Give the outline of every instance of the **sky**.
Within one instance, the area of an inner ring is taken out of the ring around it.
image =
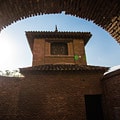
[[[28,67],[32,66],[32,55],[25,33],[25,31],[54,31],[55,29],[55,25],[57,25],[58,31],[83,32],[91,32],[92,36],[89,41],[85,47],[87,62],[88,65],[102,66],[111,67],[118,65],[120,65],[120,46],[114,38],[106,31],[102,28],[93,23],[93,21],[90,21],[73,16],[62,13],[63,14],[57,14],[43,15],[31,17],[18,21],[15,23],[13,23],[2,30],[0,34],[0,70],[21,68]]]

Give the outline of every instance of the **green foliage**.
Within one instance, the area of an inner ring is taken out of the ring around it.
[[[79,59],[79,57],[76,53],[74,56],[74,60],[78,61],[77,60]]]

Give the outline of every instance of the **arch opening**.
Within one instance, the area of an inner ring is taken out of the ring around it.
[[[81,18],[94,21],[94,23],[100,26],[110,33],[117,41],[118,42],[120,42],[120,29],[119,25],[120,21],[120,12],[119,1],[117,0],[96,0],[96,2],[94,2],[87,0],[80,0],[76,1],[72,0],[62,1],[56,1],[52,0],[48,1],[42,0],[25,0],[20,2],[19,0],[9,1],[11,0],[3,0],[5,1],[0,1],[0,29],[1,29],[11,24],[12,23],[17,21],[28,17],[31,16],[46,14],[51,14],[51,13],[55,14],[56,13],[60,13],[64,10],[66,14],[69,14]]]
[[[13,57],[12,55],[11,61],[14,61],[16,59],[12,60],[12,59],[16,54],[18,59],[18,60],[16,64],[18,68],[20,66],[21,67],[29,66],[31,65],[32,57],[25,35],[25,31],[54,31],[55,29],[55,25],[59,26],[58,27],[58,31],[72,31],[91,32],[93,35],[88,44],[86,47],[86,52],[87,56],[88,64],[92,65],[109,66],[119,65],[118,61],[120,61],[120,58],[118,58],[117,54],[119,54],[120,50],[118,45],[114,40],[108,33],[108,32],[103,29],[95,24],[91,21],[85,20],[86,19],[81,19],[77,17],[69,15],[65,15],[64,12],[61,14],[57,14],[43,15],[31,17],[24,19],[13,24],[7,27],[6,29],[2,30],[1,34],[8,35],[8,42],[10,39],[11,43],[13,39],[13,42],[15,45],[17,49],[12,50],[16,52]],[[117,60],[117,62],[116,62],[115,60]],[[23,62],[26,61],[26,63]],[[25,56],[24,58],[22,57]],[[48,21],[49,19],[49,23]]]

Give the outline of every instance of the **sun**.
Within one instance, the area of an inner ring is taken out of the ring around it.
[[[13,68],[12,67],[12,65],[14,60],[13,60],[15,52],[14,47],[15,49],[14,45],[10,39],[10,37],[11,36],[7,35],[7,33],[3,33],[5,34],[0,34],[0,70],[7,69]]]

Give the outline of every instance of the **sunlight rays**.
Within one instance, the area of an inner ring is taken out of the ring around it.
[[[11,69],[12,68],[12,64],[14,64],[15,51],[17,51],[15,49],[16,47],[12,41],[11,38],[12,40],[11,36],[6,34],[6,32],[2,32],[0,35],[0,69]]]

